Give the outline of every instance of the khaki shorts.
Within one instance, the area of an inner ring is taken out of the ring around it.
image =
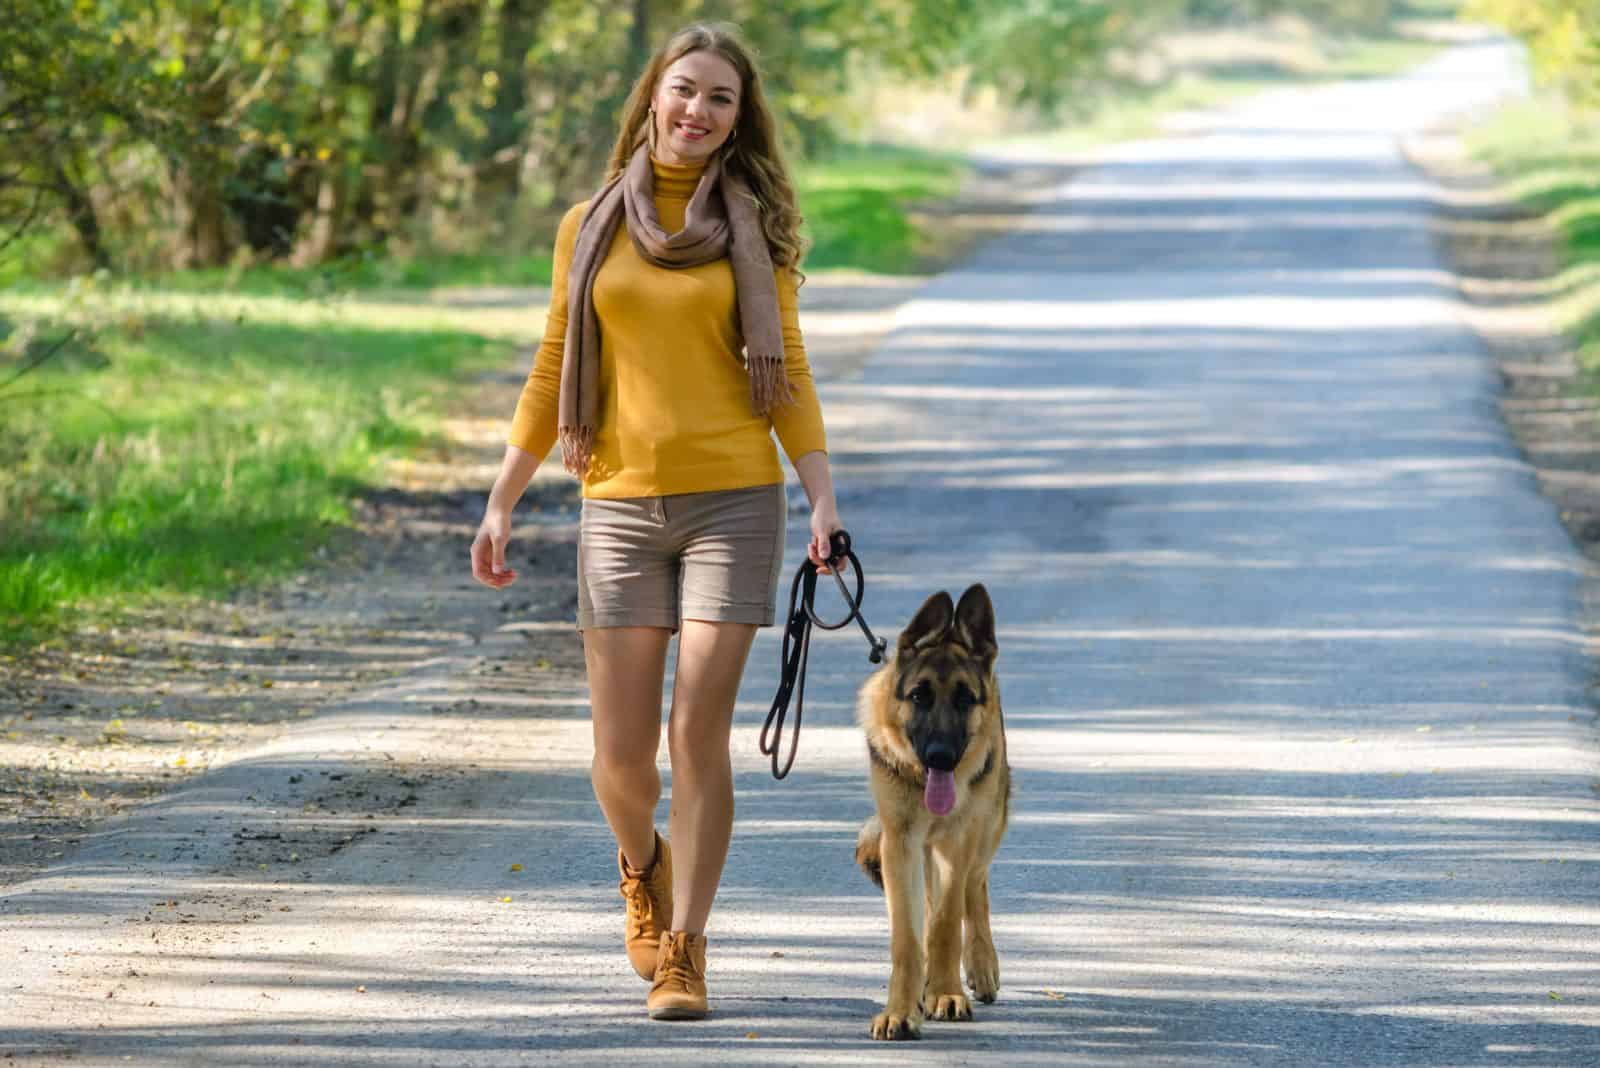
[[[682,619],[773,625],[775,601],[785,545],[786,507],[785,486],[780,483],[729,490],[624,499],[585,499],[582,504],[578,543],[578,629],[630,626],[662,627],[676,632]]]

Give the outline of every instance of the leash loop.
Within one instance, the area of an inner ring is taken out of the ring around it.
[[[817,568],[807,557],[798,567],[791,585],[788,615],[780,655],[780,684],[760,736],[760,752],[771,757],[774,778],[780,780],[787,776],[795,760],[802,718],[806,671],[812,627],[837,631],[853,621],[858,623],[868,642],[870,663],[883,662],[887,642],[873,634],[860,611],[865,585],[864,574],[846,531],[840,529],[830,536],[830,554],[826,562],[850,613],[836,622],[826,621],[817,614],[814,603],[817,584]],[[791,696],[794,701],[794,724],[786,760],[780,761],[782,734]],[[853,597],[840,571],[846,561],[855,573],[855,592]]]

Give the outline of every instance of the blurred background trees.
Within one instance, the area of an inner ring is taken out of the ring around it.
[[[1600,0],[1468,0],[1462,13],[1465,17],[1479,19],[1499,25],[1527,41],[1536,74],[1545,83],[1555,88],[1581,107],[1592,109],[1600,106]]]
[[[306,267],[338,258],[513,247],[540,240],[563,205],[589,192],[615,133],[614,115],[650,51],[669,32],[694,20],[734,20],[760,52],[793,149],[803,155],[823,151],[849,123],[855,81],[865,69],[879,76],[936,77],[955,73],[1044,121],[1105,91],[1132,68],[1125,60],[1164,28],[1182,20],[1226,24],[1291,11],[1350,26],[1381,24],[1392,13],[1386,0],[647,0],[0,0],[0,243],[28,230],[29,273],[65,273],[91,266],[132,273],[268,261]],[[1575,0],[1484,0],[1485,4],[1570,6]]]

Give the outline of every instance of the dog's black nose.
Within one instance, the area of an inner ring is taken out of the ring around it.
[[[927,767],[940,771],[951,771],[956,767],[957,759],[955,751],[948,743],[936,740],[929,743],[924,756],[924,762]]]

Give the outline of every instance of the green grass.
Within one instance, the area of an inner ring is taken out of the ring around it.
[[[813,243],[804,265],[807,270],[845,268],[878,273],[901,273],[914,270],[929,250],[928,237],[912,223],[907,210],[917,202],[954,197],[969,169],[959,156],[898,147],[877,145],[846,147],[827,160],[804,164],[796,170],[797,194]]]
[[[345,314],[340,323],[314,325],[256,320],[175,318],[153,314],[137,320],[122,311],[113,326],[99,325],[92,344],[75,344],[0,392],[0,631],[20,633],[77,606],[113,607],[128,598],[165,593],[217,593],[245,580],[294,568],[347,516],[352,492],[374,480],[383,456],[429,444],[434,420],[454,381],[509,360],[504,342],[455,330],[419,330]],[[63,319],[86,317],[64,310],[33,344],[60,336]],[[0,362],[0,384],[11,379],[20,363],[15,353]]]
[[[1563,325],[1578,342],[1584,367],[1591,371],[1600,370],[1600,114],[1575,111],[1554,98],[1546,96],[1508,106],[1467,135],[1467,147],[1507,181],[1510,191],[1522,202],[1542,215],[1561,237],[1562,271],[1550,284]]]

